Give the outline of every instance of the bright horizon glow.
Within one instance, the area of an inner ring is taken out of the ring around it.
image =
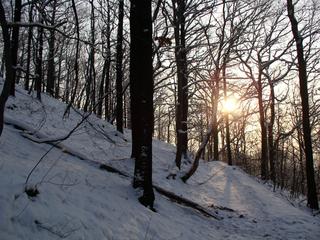
[[[236,98],[232,96],[230,96],[228,97],[223,102],[222,107],[222,111],[225,113],[231,113],[235,111],[238,107],[238,102]]]

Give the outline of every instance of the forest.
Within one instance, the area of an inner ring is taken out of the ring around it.
[[[130,128],[132,136],[131,158],[135,159],[133,188],[143,188],[143,194],[139,198],[140,203],[154,210],[155,197],[152,182],[153,162],[152,139],[160,140],[176,146],[175,157],[167,179],[187,181],[196,172],[201,158],[204,162],[221,161],[233,166],[237,166],[266,183],[272,184],[274,190],[287,190],[292,197],[306,196],[308,208],[319,210],[320,176],[320,0],[112,0],[0,0],[1,39],[0,44],[0,78],[4,78],[0,98],[0,136],[4,129],[7,100],[15,97],[17,85],[21,87],[37,102],[41,102],[44,95],[53,97],[66,104],[63,117],[68,118],[71,111],[76,110],[95,115],[115,126],[120,135]],[[66,139],[75,132],[70,129]]]

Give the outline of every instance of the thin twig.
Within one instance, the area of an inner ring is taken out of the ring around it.
[[[53,144],[45,154],[41,157],[37,163],[32,169],[29,173],[26,179],[25,184],[26,186],[30,177],[33,172],[45,157],[47,155],[48,155],[51,150],[56,147],[57,144]]]

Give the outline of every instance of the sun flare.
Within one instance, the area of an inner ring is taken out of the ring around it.
[[[237,102],[236,98],[232,97],[229,97],[223,101],[223,103],[222,108],[223,112],[227,113],[231,113],[235,111],[236,110],[238,106],[238,102]]]

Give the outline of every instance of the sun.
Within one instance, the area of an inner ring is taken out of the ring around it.
[[[237,109],[238,105],[236,98],[235,98],[231,96],[228,97],[228,98],[223,101],[222,107],[222,111],[226,113],[231,113],[235,111]]]

